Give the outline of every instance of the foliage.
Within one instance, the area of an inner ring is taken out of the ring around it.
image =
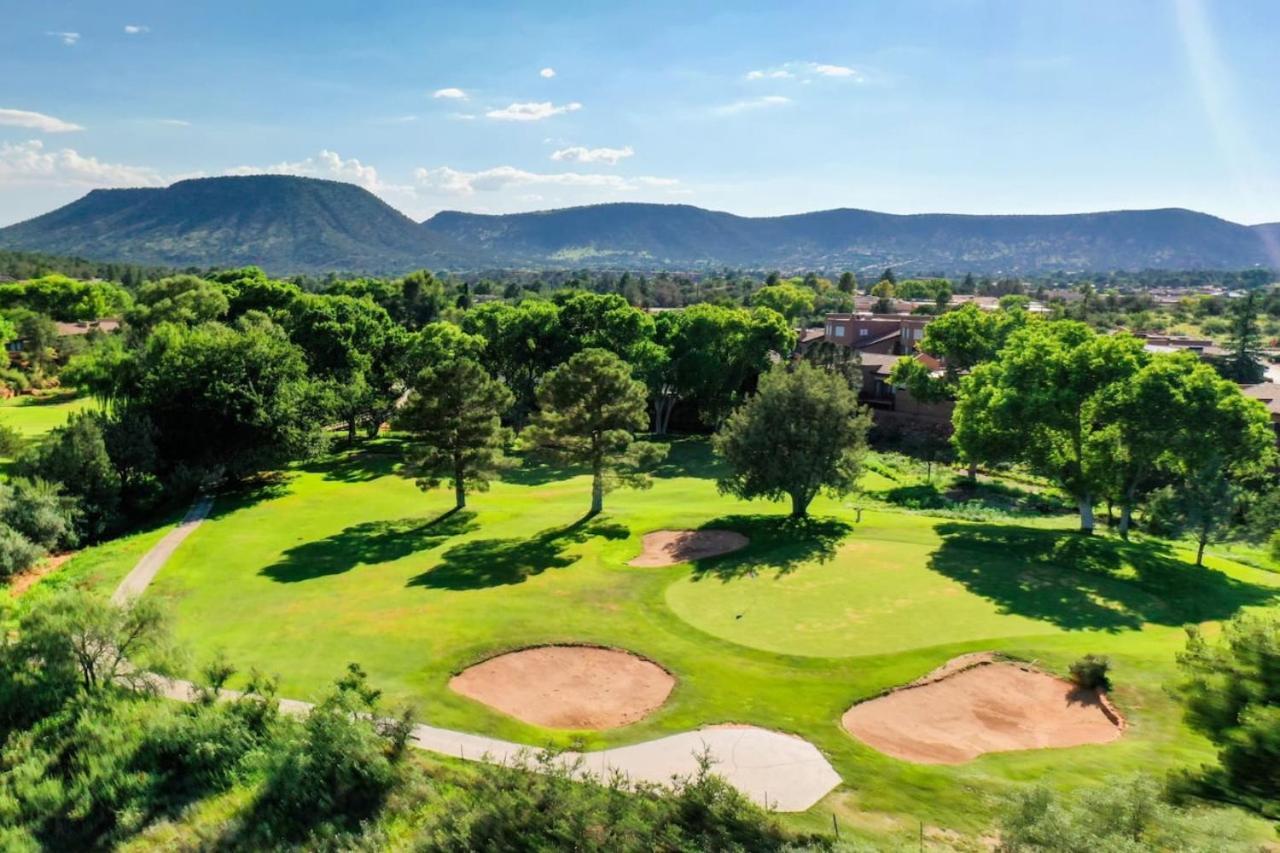
[[[133,342],[141,342],[151,330],[163,323],[173,323],[191,326],[220,319],[227,315],[230,305],[224,287],[193,275],[183,274],[144,284],[138,291],[135,306],[124,314]]]
[[[905,358],[896,364],[890,378],[890,383],[906,386],[915,398],[926,401],[946,399],[957,394],[960,378],[980,364],[994,359],[1011,334],[1027,324],[1029,315],[1021,311],[985,312],[972,302],[946,313],[929,323],[918,346],[919,351],[943,361],[942,377],[933,377],[929,369],[914,359]]]
[[[1260,613],[1238,615],[1224,625],[1221,640],[1212,645],[1196,626],[1189,627],[1186,648],[1177,658],[1184,677],[1175,687],[1184,704],[1187,721],[1218,746],[1218,767],[1208,768],[1199,782],[1206,788],[1218,790],[1274,819],[1280,817],[1280,618],[1275,613]]]
[[[1259,300],[1258,290],[1250,290],[1242,297],[1233,301],[1229,309],[1231,321],[1228,346],[1229,354],[1218,364],[1224,378],[1243,384],[1252,384],[1264,381],[1265,371],[1261,357],[1261,336],[1257,319]]]
[[[1164,799],[1159,785],[1149,777],[1138,775],[1080,792],[1075,798],[1065,799],[1048,787],[1037,787],[1012,797],[1000,828],[999,852],[1044,851],[1048,853],[1140,853],[1144,851],[1199,851],[1203,853],[1253,850],[1254,846],[1241,836],[1239,824],[1226,814],[1195,812],[1174,807]]]
[[[855,489],[860,472],[871,416],[858,405],[857,395],[842,377],[801,362],[791,367],[780,365],[762,376],[758,392],[730,417],[714,442],[715,449],[727,462],[731,471],[717,482],[721,491],[743,498],[765,497],[772,500],[790,497],[792,517],[805,517],[810,502],[821,491],[837,497]]]
[[[146,419],[152,426],[160,472],[169,477],[181,468],[234,479],[275,466],[285,460],[305,456],[323,447],[321,429],[327,418],[316,384],[308,377],[303,353],[280,329],[259,315],[246,315],[233,328],[212,322],[192,327],[168,324],[156,328],[139,351],[129,353],[116,367],[115,378],[128,411]]]
[[[129,307],[132,301],[128,293],[120,286],[109,282],[96,280],[81,281],[57,273],[14,283],[0,284],[0,309],[23,308],[64,321],[83,321],[118,316]]]
[[[965,458],[977,462],[1021,461],[1038,474],[1049,477],[1079,502],[1082,531],[1093,531],[1092,503],[1104,486],[1102,472],[1089,448],[1102,424],[1092,415],[1098,398],[1112,383],[1124,381],[1141,367],[1145,360],[1142,342],[1130,335],[1098,336],[1081,323],[1066,321],[1031,325],[1012,334],[996,360],[980,364],[960,382],[960,397],[954,413],[955,443]]]
[[[537,300],[527,300],[517,305],[502,303],[486,303],[466,312],[461,321],[463,331],[480,337],[486,342],[479,360],[489,374],[504,380],[516,398],[511,414],[517,425],[523,425],[535,407],[537,387],[542,378],[560,362],[562,349],[560,336],[559,311],[553,303]]]
[[[122,519],[122,477],[108,451],[103,425],[106,420],[102,415],[94,413],[80,413],[71,415],[65,426],[54,429],[44,441],[33,447],[17,461],[16,471],[23,476],[42,479],[61,484],[65,493],[76,502],[75,528],[79,538],[93,542],[117,528]]]
[[[299,731],[281,746],[269,769],[267,779],[254,804],[244,835],[247,843],[257,835],[298,841],[320,828],[350,830],[377,813],[388,795],[403,777],[403,762],[413,721],[408,712],[388,722],[380,719],[379,692],[368,686],[366,673],[354,663],[332,692],[311,710]]]
[[[1111,663],[1107,657],[1088,654],[1072,663],[1069,669],[1072,682],[1078,687],[1091,690],[1109,689],[1111,685],[1109,675]]]
[[[809,315],[814,310],[814,293],[806,288],[788,284],[779,284],[760,288],[752,297],[752,306],[771,309],[792,322]]]
[[[455,490],[457,509],[465,507],[468,490],[485,490],[494,473],[506,466],[503,450],[511,439],[511,431],[501,426],[501,415],[513,404],[514,396],[502,382],[489,376],[477,362],[467,358],[456,358],[423,368],[411,382],[409,398],[396,416],[396,427],[412,433],[414,443],[408,453],[410,471],[416,476],[419,487],[425,490],[438,486],[442,479],[449,478]]]
[[[511,768],[479,768],[458,797],[446,801],[444,813],[417,839],[418,849],[429,851],[557,850],[606,851],[675,851],[782,850],[791,840],[774,819],[717,776],[707,756],[701,756],[698,771],[692,778],[677,779],[671,791],[657,785],[630,782],[617,774],[585,784],[580,778],[585,769],[581,757],[575,762],[547,751],[532,758],[525,756]]]
[[[576,354],[546,376],[538,387],[538,410],[524,437],[529,446],[539,449],[560,463],[587,466],[593,475],[591,514],[602,511],[604,494],[620,485],[632,488],[646,488],[652,483],[644,469],[658,461],[663,454],[662,448],[651,443],[636,443],[634,433],[647,425],[645,386],[633,378],[627,364],[607,350],[587,349]]]

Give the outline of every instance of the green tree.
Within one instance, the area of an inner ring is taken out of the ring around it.
[[[304,354],[281,329],[258,315],[243,317],[234,328],[213,322],[193,327],[165,324],[156,329],[142,348],[118,364],[120,394],[126,408],[153,425],[157,460],[162,473],[238,478],[317,452],[325,446],[321,430],[329,418],[317,385],[308,376]]]
[[[866,447],[871,415],[858,405],[857,395],[842,376],[801,362],[791,367],[778,365],[762,376],[757,393],[731,415],[713,442],[717,453],[726,461],[730,472],[717,482],[721,491],[745,499],[763,497],[773,500],[790,497],[792,517],[805,517],[810,503],[820,491],[839,497],[855,489]]]
[[[476,335],[486,341],[479,360],[489,373],[505,381],[516,397],[510,415],[517,426],[524,425],[536,404],[536,390],[543,377],[563,360],[563,336],[557,305],[538,299],[527,299],[517,305],[493,302],[481,305],[467,312],[461,319],[461,328],[469,334]]]
[[[1218,747],[1218,769],[1209,772],[1203,783],[1226,792],[1273,819],[1280,818],[1280,618],[1273,613],[1256,613],[1237,616],[1224,625],[1219,642],[1211,644],[1197,626],[1189,627],[1187,645],[1177,658],[1183,677],[1175,688],[1182,699],[1187,721]]]
[[[153,328],[162,323],[194,325],[223,318],[228,314],[230,303],[225,286],[191,275],[185,274],[166,278],[146,284],[138,291],[135,304],[125,315],[132,342],[141,342]]]
[[[856,294],[858,287],[857,279],[854,273],[850,271],[844,271],[840,276],[838,282],[838,288],[842,293],[849,294]]]
[[[404,352],[407,346],[407,335],[381,307],[371,301],[347,296],[306,295],[294,301],[288,319],[290,337],[303,349],[312,376],[329,384],[336,412],[347,426],[348,443],[354,443],[358,424],[364,416],[381,423],[378,414],[389,411],[402,392]]]
[[[779,284],[759,288],[752,297],[752,306],[772,309],[792,323],[812,313],[814,308],[814,295],[811,290],[791,284]]]
[[[1258,292],[1252,289],[1246,295],[1231,302],[1228,310],[1231,322],[1227,356],[1221,361],[1220,369],[1224,377],[1243,384],[1257,384],[1265,379],[1265,368],[1261,359],[1262,338],[1258,320]]]
[[[1054,481],[1078,502],[1081,532],[1093,532],[1093,501],[1104,488],[1104,477],[1091,446],[1101,425],[1094,415],[1099,396],[1113,383],[1122,382],[1138,370],[1146,360],[1142,342],[1130,335],[1098,336],[1082,323],[1064,321],[1030,325],[1012,334],[997,359],[979,365],[960,382],[959,399],[953,416],[955,445],[970,462],[1020,462]]]
[[[705,304],[698,304],[681,310],[661,312],[655,320],[655,348],[649,358],[641,362],[641,373],[649,387],[654,413],[654,432],[666,435],[672,411],[679,402],[687,402],[697,407],[704,424],[716,426],[750,389],[758,375],[768,369],[772,356],[784,356],[795,348],[795,333],[781,315],[769,308],[743,309]]]
[[[634,433],[648,425],[645,385],[631,377],[630,367],[615,355],[605,350],[587,349],[578,353],[547,375],[538,386],[537,397],[539,408],[524,437],[530,446],[542,450],[562,463],[587,466],[592,474],[591,514],[602,512],[604,494],[619,485],[635,488],[646,488],[652,483],[644,469],[660,460],[664,449],[650,443],[636,442]]]
[[[408,452],[409,466],[419,487],[425,490],[437,487],[444,478],[450,479],[455,491],[456,509],[465,508],[468,490],[484,491],[495,473],[505,466],[504,448],[511,441],[511,431],[501,426],[501,416],[511,406],[514,396],[502,382],[488,375],[476,361],[460,357],[424,368],[411,380],[409,398],[396,416],[397,427],[410,433],[414,440]]]

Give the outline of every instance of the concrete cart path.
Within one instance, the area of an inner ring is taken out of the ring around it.
[[[676,776],[692,776],[697,772],[699,755],[707,754],[712,761],[713,771],[755,802],[786,813],[808,810],[842,781],[818,748],[801,738],[753,726],[721,725],[676,734],[632,745],[584,753],[565,753],[561,760],[574,763],[580,756],[585,772],[603,778],[618,770],[633,780],[664,784]],[[417,747],[437,753],[497,764],[510,764],[538,752],[537,747],[421,724],[414,726],[411,739]],[[180,524],[144,555],[115,591],[112,600],[120,603],[141,594],[180,543],[196,529],[208,514],[213,500],[204,497],[194,505]],[[192,702],[196,688],[189,682],[161,679],[161,693],[173,699]],[[279,706],[284,713],[303,715],[311,709],[312,703],[282,698]],[[222,691],[227,699],[240,695],[232,691]]]

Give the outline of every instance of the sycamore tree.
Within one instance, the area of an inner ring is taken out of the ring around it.
[[[1195,371],[1180,389],[1178,418],[1185,427],[1162,433],[1170,449],[1161,462],[1173,484],[1150,503],[1149,512],[1154,523],[1168,533],[1190,533],[1197,542],[1197,565],[1202,564],[1205,547],[1229,528],[1241,495],[1267,479],[1268,473],[1276,463],[1275,440],[1269,414],[1260,401],[1245,397],[1234,383],[1214,375],[1212,371]]]
[[[1031,325],[1013,334],[996,359],[979,365],[960,382],[960,393],[954,416],[954,443],[966,458],[975,462],[1019,462],[1053,481],[1078,502],[1081,532],[1093,532],[1093,502],[1105,489],[1105,473],[1091,449],[1102,423],[1096,416],[1097,403],[1109,386],[1126,380],[1139,370],[1147,359],[1141,341],[1129,335],[1100,336],[1080,322],[1063,321]]]
[[[652,482],[644,470],[662,458],[665,449],[649,443],[636,442],[634,433],[648,426],[645,385],[632,378],[632,368],[617,356],[605,350],[591,348],[581,351],[547,374],[537,388],[538,410],[523,437],[529,446],[544,452],[562,464],[582,465],[590,469],[592,476],[591,515],[602,512],[604,494],[618,486],[646,489]]]
[[[494,474],[508,465],[503,451],[511,439],[511,431],[501,425],[501,416],[511,406],[514,396],[502,382],[492,377],[475,360],[456,357],[425,368],[412,377],[408,399],[395,418],[397,427],[411,434],[413,441],[408,452],[409,468],[415,474],[417,485],[424,491],[436,487],[446,478],[454,487],[457,510],[465,507],[468,491],[485,491]]]
[[[790,499],[792,517],[804,518],[811,502],[821,491],[839,497],[855,489],[866,448],[871,415],[858,404],[857,395],[841,375],[801,362],[792,366],[778,365],[762,376],[757,393],[729,417],[714,441],[715,450],[726,462],[730,472],[717,482],[721,492],[744,498]]]
[[[698,304],[681,310],[662,312],[656,317],[654,347],[640,351],[648,356],[638,360],[640,373],[645,379],[652,400],[654,432],[666,434],[672,413],[678,403],[696,405],[703,422],[711,427],[717,425],[745,395],[759,374],[767,370],[774,355],[787,355],[795,346],[795,334],[781,314],[769,308],[742,309],[708,304]]]
[[[772,309],[793,323],[799,318],[805,317],[813,312],[815,299],[813,290],[792,284],[776,284],[763,287],[756,291],[751,300],[753,306]]]
[[[516,397],[510,415],[517,426],[524,424],[535,406],[538,383],[563,359],[562,334],[557,306],[547,301],[530,299],[515,305],[503,302],[488,302],[468,311],[461,317],[461,327],[466,333],[479,336],[486,342],[478,359],[489,373],[504,380]]]

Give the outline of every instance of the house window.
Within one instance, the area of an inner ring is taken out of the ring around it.
[[[869,335],[869,329],[864,327],[859,329],[859,337],[865,337]]]
[[[845,325],[837,325],[834,327],[835,331],[834,334],[836,338],[841,338],[845,337]]]

